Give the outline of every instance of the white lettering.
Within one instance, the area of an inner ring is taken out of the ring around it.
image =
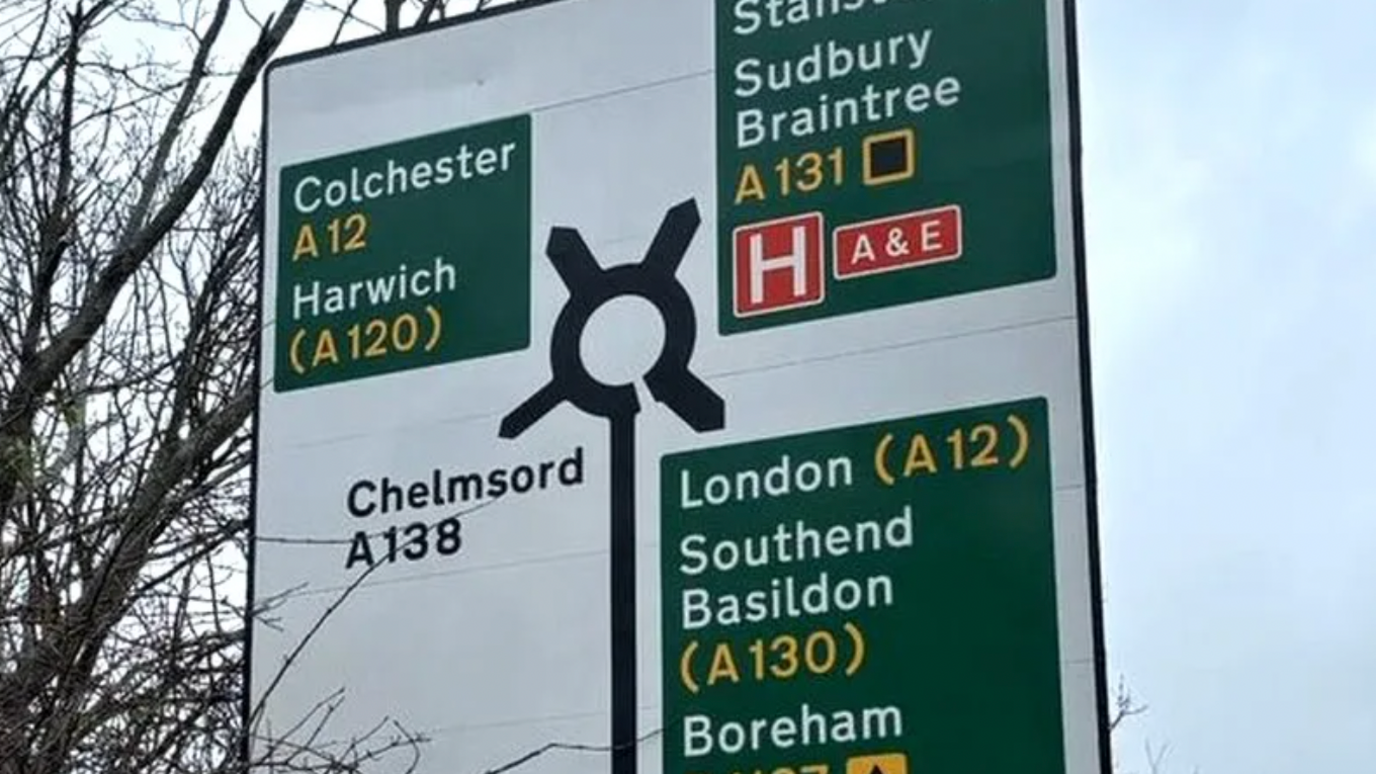
[[[348,199],[348,187],[343,180],[332,180],[325,186],[324,195],[325,203],[330,207],[334,208],[343,205]]]
[[[687,510],[702,507],[704,503],[702,500],[694,497],[691,492],[691,485],[690,474],[685,468],[680,474],[681,491],[680,508]]]
[[[684,751],[685,757],[695,757],[705,755],[711,751],[713,744],[711,734],[711,720],[708,716],[696,715],[690,715],[684,717]]]
[[[320,281],[312,281],[309,295],[303,295],[303,286],[299,283],[293,286],[293,320],[300,320],[302,316],[302,305],[309,305],[308,316],[313,317],[319,315],[319,309],[321,286]]]
[[[744,99],[753,97],[759,93],[763,87],[763,80],[758,71],[761,65],[761,59],[749,57],[738,62],[735,68],[735,74],[738,84],[733,92],[736,97]]]
[[[309,214],[319,207],[320,203],[318,191],[322,184],[321,180],[314,176],[306,176],[297,184],[294,194],[294,201],[297,211],[303,214]],[[313,199],[303,200],[307,186],[313,187],[316,192]]]
[[[733,10],[737,23],[733,28],[733,33],[739,36],[748,36],[758,31],[762,25],[763,19],[757,8],[760,0],[736,0]]]
[[[455,153],[432,159],[404,160],[389,158],[373,167],[351,167],[337,178],[323,179],[317,175],[307,175],[297,182],[293,191],[292,202],[298,214],[310,214],[324,206],[332,208],[383,198],[398,197],[437,186],[449,185],[455,181],[489,176],[510,171],[515,163],[515,155],[520,145],[514,142],[506,142],[499,145],[474,149],[464,142]]]
[[[794,298],[804,296],[808,293],[806,261],[807,257],[807,243],[806,228],[802,226],[795,226],[792,232],[791,251],[782,255],[765,257],[762,233],[751,234],[749,238],[749,261],[750,293],[752,304],[759,304],[763,302],[764,292],[764,277],[766,272],[785,270],[792,272],[792,290]]]
[[[678,565],[681,573],[691,576],[698,575],[706,569],[708,560],[707,554],[699,547],[706,543],[706,536],[699,534],[693,534],[684,537],[680,544],[680,553],[687,561]]]
[[[380,197],[382,192],[381,186],[383,175],[379,172],[371,172],[364,179],[364,190],[365,196],[369,199],[374,199]]]
[[[913,70],[920,70],[925,64],[932,37],[933,31],[929,28],[924,30],[920,38],[916,33],[908,33],[906,39],[910,46],[913,54],[913,59],[909,66]]]
[[[766,136],[764,112],[760,109],[752,108],[737,112],[737,148],[744,149],[757,145],[765,140]]]
[[[414,297],[422,297],[457,291],[459,284],[458,267],[441,256],[435,256],[429,266],[412,269],[402,262],[393,274],[370,277],[336,285],[328,285],[317,280],[307,284],[297,283],[292,288],[293,299],[292,310],[294,320],[326,314],[334,314],[367,306],[377,306]]]
[[[711,623],[712,617],[711,610],[709,606],[711,600],[710,595],[705,589],[684,589],[682,596],[683,618],[683,630],[690,630],[696,629]]]
[[[955,77],[948,76],[942,78],[938,83],[936,89],[936,100],[938,104],[944,108],[949,108],[955,106],[959,101],[961,89],[961,82]]]
[[[902,736],[904,723],[901,709],[896,706],[863,707],[858,710],[839,709],[828,712],[816,710],[810,703],[802,703],[792,714],[742,720],[719,720],[707,715],[687,715],[683,720],[684,757],[701,757],[716,753],[733,754],[761,751],[770,747],[784,749],[861,741],[890,739]]]

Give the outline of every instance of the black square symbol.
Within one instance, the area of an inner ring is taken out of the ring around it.
[[[877,142],[872,144],[869,162],[868,178],[887,178],[907,175],[910,155],[909,139],[906,134]]]

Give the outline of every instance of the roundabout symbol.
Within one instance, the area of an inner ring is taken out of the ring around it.
[[[516,438],[565,400],[590,415],[607,419],[610,431],[610,556],[612,744],[612,774],[634,774],[637,768],[636,523],[635,417],[641,407],[633,384],[608,385],[594,378],[582,359],[580,344],[588,322],[599,307],[618,297],[629,296],[649,301],[663,320],[664,338],[661,353],[643,378],[649,393],[699,433],[724,427],[724,404],[720,396],[688,369],[698,332],[691,298],[675,274],[702,220],[694,200],[690,199],[669,209],[642,261],[602,269],[576,228],[554,227],[545,252],[568,289],[570,297],[555,321],[550,344],[551,380],[503,418],[499,431],[502,438]]]

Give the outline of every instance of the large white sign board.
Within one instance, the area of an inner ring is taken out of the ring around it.
[[[266,211],[261,394],[257,424],[253,597],[273,618],[251,628],[251,699],[265,698],[265,732],[282,734],[341,689],[345,692],[321,739],[357,738],[387,717],[424,736],[421,774],[481,774],[522,760],[519,771],[602,774],[897,774],[970,770],[1081,774],[1106,770],[1085,337],[1068,9],[1060,0],[561,0],[473,17],[429,32],[278,61],[266,83]]]

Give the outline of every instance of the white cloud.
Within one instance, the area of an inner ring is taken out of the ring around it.
[[[1358,123],[1352,142],[1354,159],[1359,172],[1365,175],[1372,186],[1376,188],[1376,106],[1373,106],[1368,112],[1364,119]]]

